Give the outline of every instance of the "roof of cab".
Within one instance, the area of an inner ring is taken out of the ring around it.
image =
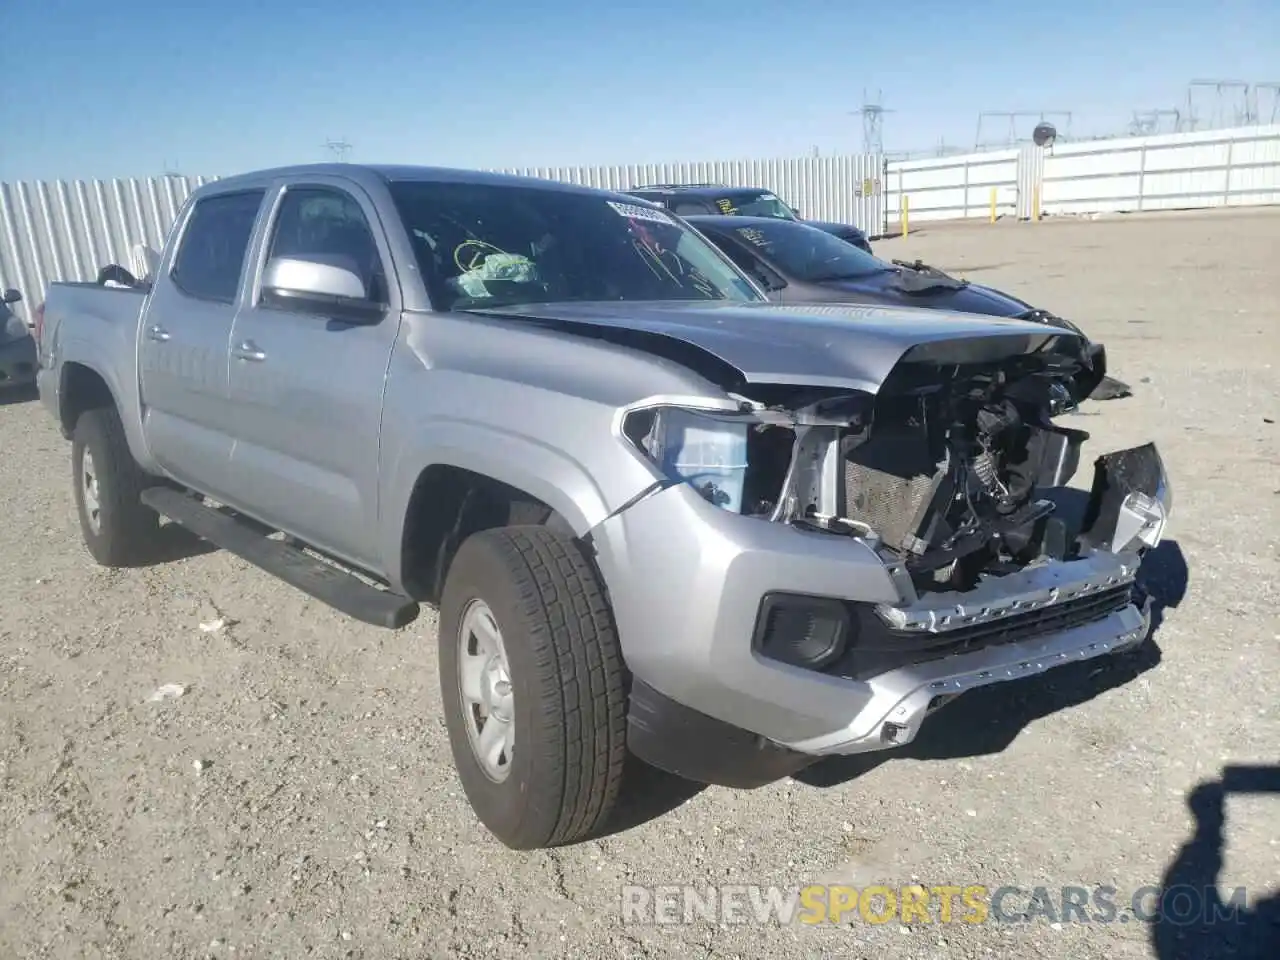
[[[535,177],[466,169],[410,165],[386,165],[343,163],[315,163],[263,169],[218,179],[202,186],[200,190],[204,193],[255,185],[284,178],[304,178],[308,176],[331,176],[344,178],[363,185],[411,181],[483,184],[540,189],[551,191],[608,197],[623,202],[651,202],[624,193]]]

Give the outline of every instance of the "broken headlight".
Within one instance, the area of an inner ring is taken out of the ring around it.
[[[1119,552],[1136,541],[1150,548],[1156,547],[1161,540],[1168,518],[1165,501],[1134,490],[1129,493],[1121,503],[1112,542],[1113,551]]]
[[[691,409],[677,406],[664,406],[631,412],[624,423],[624,433],[666,477],[676,482],[688,483],[712,504],[732,512],[741,512],[747,465],[747,442],[751,423],[747,418],[725,411]]]
[[[1140,550],[1157,546],[1162,538],[1172,507],[1172,498],[1168,476],[1154,444],[1149,443],[1142,446],[1103,455],[1095,461],[1094,481],[1082,524],[1081,539],[1085,545],[1118,553],[1130,549]]]

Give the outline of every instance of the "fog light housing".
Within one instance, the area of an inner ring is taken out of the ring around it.
[[[1139,491],[1132,491],[1125,497],[1118,512],[1113,543],[1117,551],[1124,549],[1136,540],[1150,548],[1156,547],[1161,541],[1168,517],[1164,503]]]
[[[820,670],[840,659],[848,645],[854,627],[848,608],[842,602],[829,598],[774,593],[764,596],[757,618],[752,648],[761,655],[775,661],[812,670]]]

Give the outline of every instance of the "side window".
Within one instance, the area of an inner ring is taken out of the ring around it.
[[[701,203],[692,201],[678,201],[674,207],[674,212],[680,216],[701,215],[708,214],[713,212],[705,205]]]
[[[175,286],[187,296],[232,304],[237,293],[255,220],[265,194],[264,189],[211,196],[198,201],[186,226],[170,277]]]
[[[737,243],[728,239],[723,239],[717,235],[713,237],[716,247],[741,270],[769,291],[779,290],[786,286],[785,281],[756,257]]]
[[[386,277],[374,236],[359,204],[351,195],[338,189],[323,187],[300,187],[287,189],[279,209],[269,250],[269,258],[285,257],[342,266],[356,273],[363,280],[369,300],[380,303],[388,302]]]

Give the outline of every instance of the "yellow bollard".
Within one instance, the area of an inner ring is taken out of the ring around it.
[[[1033,188],[1032,219],[1035,221],[1039,221],[1041,217],[1040,198],[1040,192],[1039,187]]]
[[[909,200],[908,196],[904,194],[901,201],[901,235],[905,237],[909,231]]]
[[[994,224],[997,220],[997,189],[992,186],[990,193],[990,222]]]

